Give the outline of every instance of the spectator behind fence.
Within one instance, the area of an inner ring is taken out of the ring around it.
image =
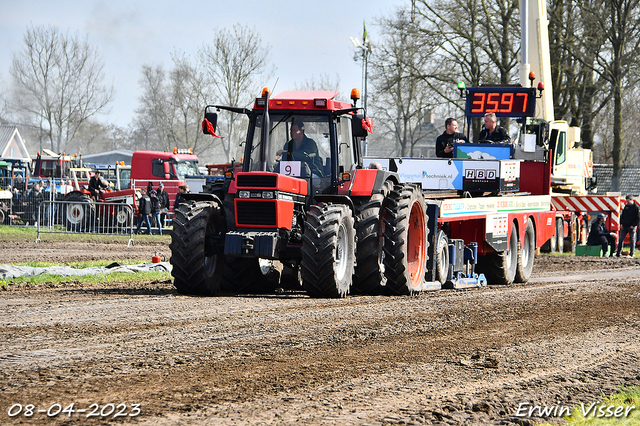
[[[164,188],[164,185],[161,181],[158,186],[157,196],[159,201],[160,207],[160,219],[164,225],[170,205],[169,196],[167,192]]]
[[[138,218],[137,225],[136,234],[140,233],[141,229],[142,223],[145,222],[149,234],[151,234],[151,204],[149,196],[148,197],[147,192],[144,188],[140,188],[141,195],[138,201]]]
[[[152,223],[155,218],[159,230],[159,234],[162,235],[162,226],[160,218],[160,202],[157,196],[157,192],[153,189],[149,194],[151,209]]]
[[[28,197],[28,208],[27,223],[31,223],[36,224],[38,217],[38,209],[40,205],[44,199],[44,194],[41,188],[40,183],[36,182],[33,186],[29,192]]]
[[[63,179],[61,180],[60,189],[60,193],[63,198],[67,194],[73,191],[74,189],[72,185],[71,184],[71,180],[67,181]]]
[[[26,184],[22,176],[23,175],[19,175],[15,178],[14,187],[14,188],[18,190],[20,193],[24,195],[26,191]]]

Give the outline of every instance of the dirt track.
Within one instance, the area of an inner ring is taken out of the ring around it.
[[[640,265],[638,259],[610,259],[537,256],[533,279],[528,284],[463,291],[446,290],[409,297],[351,297],[340,300],[313,300],[298,292],[259,297],[250,296],[199,298],[176,295],[170,282],[76,286],[72,281],[60,287],[15,288],[1,293],[0,424],[83,424],[89,411],[47,418],[46,410],[75,403],[75,409],[88,409],[93,402],[107,413],[113,403],[126,414],[134,413],[133,404],[140,404],[141,414],[135,417],[117,417],[117,422],[154,425],[251,424],[531,424],[543,420],[540,416],[516,417],[520,403],[546,406],[599,402],[601,393],[612,393],[624,385],[640,385]],[[20,260],[28,256],[61,260],[87,254],[115,259],[136,258],[147,261],[155,251],[169,252],[165,244],[137,244],[133,250],[121,244],[78,246],[64,250],[55,243],[21,248]],[[35,404],[34,417],[7,416],[12,404]],[[0,243],[0,253],[8,264],[16,251],[10,243]],[[89,423],[114,422],[113,414],[92,419]]]

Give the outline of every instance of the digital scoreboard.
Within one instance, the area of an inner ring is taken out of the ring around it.
[[[488,113],[494,113],[499,117],[530,117],[534,116],[535,110],[536,88],[512,87],[475,87],[473,88],[467,88],[466,105],[466,113],[467,117],[481,117]]]

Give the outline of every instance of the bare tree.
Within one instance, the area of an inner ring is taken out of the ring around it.
[[[78,130],[86,120],[105,110],[114,95],[113,88],[103,85],[103,64],[97,51],[89,45],[87,38],[73,37],[62,33],[55,27],[29,27],[24,37],[25,49],[14,56],[10,72],[15,83],[11,101],[12,109],[23,114],[28,121],[41,127],[51,145],[51,149],[60,152],[73,140]]]
[[[217,30],[214,36],[212,45],[204,45],[199,52],[199,57],[202,64],[209,77],[215,101],[211,103],[243,107],[248,106],[260,93],[260,81],[264,81],[270,77],[267,62],[270,50],[269,46],[263,46],[261,36],[255,31],[236,23],[231,31],[224,28]],[[229,113],[217,123],[221,129],[220,134],[225,137],[222,144],[226,161],[230,161],[235,153],[235,147],[242,141],[239,129],[245,117],[241,114]]]
[[[201,155],[207,151],[210,137],[205,140],[200,127],[202,116],[203,107],[206,103],[206,78],[196,63],[191,63],[185,55],[173,54],[174,67],[169,74],[169,106],[171,113],[170,119],[171,123],[169,134],[175,146],[185,148],[192,148],[196,154]]]
[[[338,73],[336,73],[335,78],[332,77],[328,74],[322,74],[318,76],[313,76],[309,79],[305,80],[301,83],[294,84],[295,90],[321,90],[338,91],[340,84],[340,79]]]
[[[162,65],[155,66],[155,68],[149,65],[143,65],[141,77],[139,81],[142,88],[142,94],[139,99],[139,106],[136,110],[136,118],[134,124],[138,137],[142,143],[142,147],[146,150],[153,149],[168,150],[170,146],[169,137],[169,121],[167,117],[169,110],[168,90],[166,82],[166,74]]]
[[[580,126],[582,146],[588,149],[593,149],[594,136],[593,123],[598,114],[611,98],[608,82],[596,71],[596,58],[604,50],[607,34],[592,29],[597,26],[593,15],[584,12],[591,9],[600,10],[604,7],[604,0],[582,0],[578,2],[563,0],[554,0],[548,5],[550,52],[555,115],[557,119],[565,119],[575,126]]]
[[[599,17],[599,29],[607,33],[610,50],[609,55],[599,55],[596,61],[602,69],[602,75],[611,85],[613,96],[613,148],[612,152],[613,162],[613,170],[612,185],[615,191],[619,189],[623,158],[623,100],[625,89],[634,85],[638,80],[638,71],[640,51],[640,0],[606,0],[605,14],[600,10],[590,10],[594,17]]]
[[[500,0],[492,3],[482,0],[416,0],[415,23],[421,34],[417,42],[422,48],[423,59],[416,63],[420,66],[415,70],[441,98],[454,105],[458,105],[457,91],[451,89],[458,81],[463,81],[469,86],[477,86],[483,84],[512,84],[517,76],[517,55],[519,43],[517,12],[517,0]],[[480,129],[480,120],[474,120],[471,132],[478,135]],[[501,124],[508,126],[508,120],[503,119]]]
[[[395,145],[395,153],[401,156],[414,156],[414,148],[425,136],[423,121],[428,109],[432,108],[433,94],[424,78],[414,72],[420,65],[422,58],[419,44],[416,39],[417,33],[410,23],[407,11],[399,10],[393,18],[379,20],[384,40],[376,47],[376,54],[371,56],[371,79],[375,88],[369,108],[376,121],[383,130],[378,132],[378,136],[390,136]]]

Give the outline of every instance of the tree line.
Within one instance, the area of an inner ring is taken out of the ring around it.
[[[54,27],[34,26],[27,29],[22,50],[15,53],[10,71],[11,91],[3,95],[5,102],[1,121],[25,124],[36,130],[38,145],[60,152],[92,152],[113,149],[150,149],[193,148],[196,154],[215,163],[240,158],[236,151],[242,141],[246,120],[241,114],[226,114],[219,124],[224,140],[214,143],[199,130],[203,108],[209,102],[248,108],[274,71],[269,61],[271,47],[265,44],[257,31],[238,24],[229,29],[216,30],[212,42],[201,45],[194,58],[174,51],[170,68],[160,64],[145,64],[140,73],[141,96],[130,125],[124,128],[98,122],[96,116],[107,109],[115,94],[113,88],[104,83],[104,65],[97,50],[84,38],[66,33]],[[410,156],[416,144],[429,143],[423,124],[430,113],[463,119],[465,106],[455,85],[462,80],[467,86],[516,84],[518,77],[520,38],[519,4],[517,0],[415,0],[376,21],[377,34],[369,60],[368,115],[374,118],[376,125],[370,144],[387,144],[395,155]],[[594,162],[611,162],[614,167],[614,186],[624,164],[640,164],[640,130],[637,125],[640,112],[635,106],[640,92],[636,86],[640,61],[640,0],[551,0],[547,2],[552,76],[554,102],[555,116],[581,128],[582,146],[594,150]],[[335,80],[326,75],[306,81],[295,89],[335,90],[339,85],[339,69]],[[477,135],[480,125],[474,122],[471,133]]]
[[[420,140],[419,130],[427,112],[435,110],[440,117],[451,116],[460,119],[464,117],[464,104],[456,88],[457,81],[463,80],[467,86],[516,84],[518,79],[520,39],[519,5],[517,0],[413,0],[411,6],[397,9],[395,14],[378,20],[382,35],[372,66],[376,101],[371,103],[386,135],[390,135],[398,155],[412,155],[413,148]],[[550,54],[552,81],[544,83],[553,87],[555,118],[580,127],[582,146],[594,150],[594,162],[613,163],[614,173],[613,186],[618,189],[621,169],[624,164],[640,165],[640,130],[638,126],[638,67],[640,63],[640,0],[548,0],[547,5],[549,24]],[[473,122],[472,135],[479,134],[479,123]]]

